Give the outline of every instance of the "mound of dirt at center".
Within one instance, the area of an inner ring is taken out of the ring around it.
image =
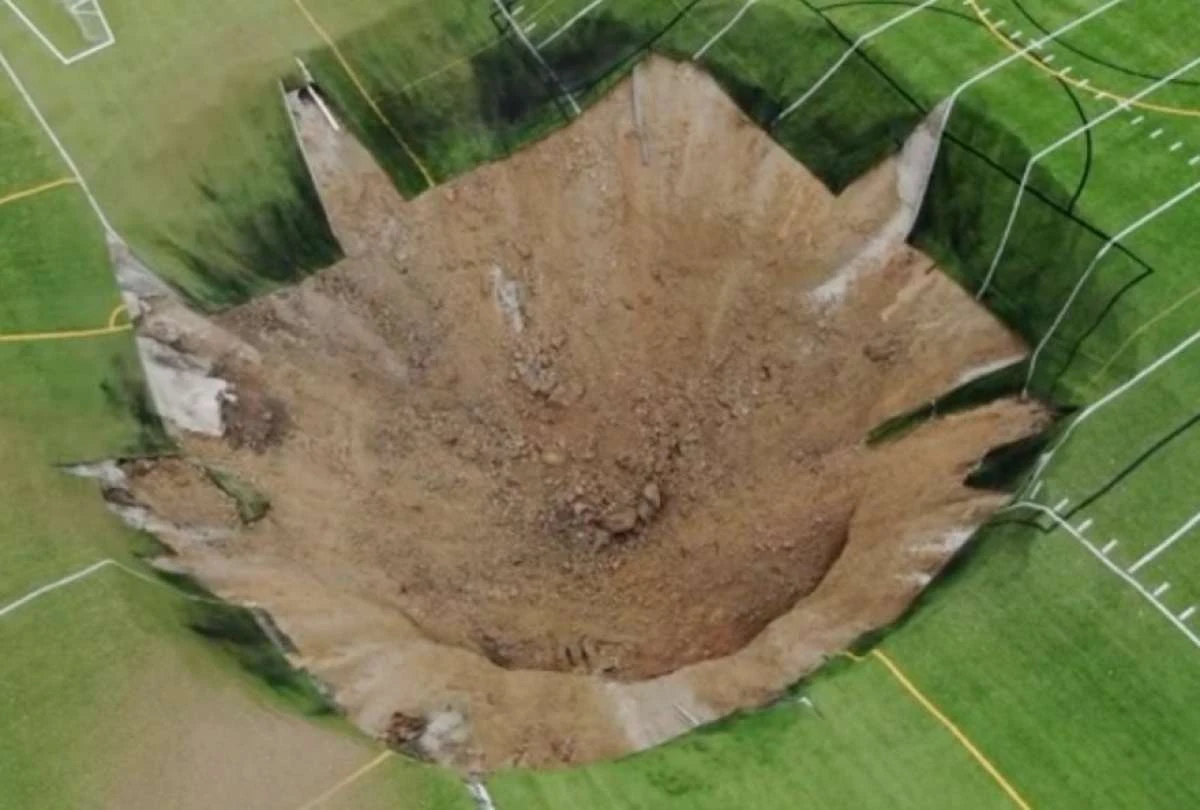
[[[253,560],[260,571],[285,569],[409,619],[427,639],[477,652],[503,668],[575,671],[638,680],[736,652],[815,590],[843,554],[866,560],[893,559],[918,525],[928,539],[980,519],[979,501],[961,485],[970,463],[994,445],[1020,437],[1040,422],[1036,407],[1012,404],[949,420],[882,450],[865,449],[862,438],[874,424],[953,385],[966,370],[1021,353],[1020,343],[914,250],[871,240],[898,212],[896,167],[885,166],[837,198],[741,115],[714,83],[691,68],[654,61],[639,76],[647,124],[637,130],[627,88],[615,92],[571,128],[510,159],[405,204],[357,144],[331,135],[319,117],[300,116],[313,172],[350,257],[337,268],[219,318],[225,337],[189,347],[213,355],[239,394],[227,407],[228,441],[188,440],[188,451],[247,480],[272,500],[270,517],[214,550],[225,570]],[[846,605],[912,598],[912,571],[881,569],[838,596]],[[274,585],[266,573],[256,600],[270,606]],[[303,628],[288,630],[304,648]]]

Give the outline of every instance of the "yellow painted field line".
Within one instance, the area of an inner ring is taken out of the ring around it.
[[[1131,332],[1104,364],[1092,377],[1092,383],[1108,370],[1120,355],[1126,351],[1140,336],[1150,330],[1154,326],[1200,294],[1200,287],[1197,287],[1147,321]]]
[[[367,91],[365,87],[333,39],[320,24],[304,4],[302,0],[292,0],[312,27],[331,50],[366,102],[418,168],[430,188],[436,184],[432,176],[413,150],[396,129]]]
[[[64,186],[75,184],[79,181],[74,177],[64,177],[35,187],[16,192],[0,198],[0,206],[40,194],[44,192]]]
[[[301,806],[296,810],[313,810],[345,788],[365,775],[395,754],[389,750],[383,753],[314,799]]]
[[[1080,79],[1068,76],[1065,71],[1056,70],[1035,57],[1026,47],[1019,46],[1011,40],[996,27],[981,9],[975,0],[967,0],[967,4],[972,8],[979,20],[983,23],[990,33],[1014,53],[1021,52],[1024,59],[1051,77],[1057,78],[1074,87],[1119,102],[1129,102],[1131,106],[1146,110],[1187,117],[1200,117],[1200,109],[1164,105],[1143,101],[1132,101],[1128,98],[1096,87]]]
[[[871,654],[885,665],[894,677],[922,707],[942,724],[1006,793],[1016,806],[1024,810],[1030,810],[1030,806],[1009,782],[987,758],[953,722],[907,678],[894,661],[879,649],[874,649]]]
[[[487,42],[468,54],[450,61],[438,68],[405,84],[400,88],[400,92],[405,92],[445,72],[468,62],[477,56],[496,46],[497,41],[493,40]],[[530,21],[534,20],[548,8],[560,0],[548,0],[525,16]]]
[[[123,304],[115,308],[108,318],[108,326],[101,328],[78,330],[68,330],[39,333],[0,334],[0,344],[75,339],[96,337],[110,335],[128,331],[132,329],[132,323],[117,324],[121,314],[127,310]]]

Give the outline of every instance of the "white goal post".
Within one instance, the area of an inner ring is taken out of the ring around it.
[[[104,12],[101,0],[0,0],[38,40],[43,46],[65,66],[69,66],[85,59],[115,44],[116,38]],[[23,4],[28,8],[28,3],[43,3],[49,6],[57,6],[56,10],[72,19],[86,45],[72,53],[66,53],[40,28],[23,8]]]

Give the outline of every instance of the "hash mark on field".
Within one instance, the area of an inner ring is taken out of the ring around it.
[[[1158,138],[1162,135],[1164,130],[1162,128],[1158,128],[1152,132],[1148,137],[1153,140]]]
[[[1184,144],[1182,141],[1177,141],[1170,146],[1169,149],[1170,152],[1175,152],[1182,148]]]
[[[1139,114],[1131,120],[1131,125],[1137,126],[1141,124],[1145,120],[1145,116]]]
[[[1188,165],[1193,166],[1200,162],[1200,155],[1195,155],[1188,161]]]
[[[1179,619],[1182,621],[1186,621],[1190,619],[1196,612],[1197,608],[1193,605],[1194,606],[1190,606],[1179,615]]]
[[[1094,523],[1094,519],[1089,518],[1080,523],[1076,530],[1082,534],[1086,532]]]
[[[1044,64],[1051,64],[1056,58],[1056,54],[1051,53],[1044,56],[1042,60]]]
[[[1038,480],[1029,494],[1029,499],[1034,499],[1043,487],[1045,481]]]
[[[1053,507],[1053,511],[1057,513],[1061,512],[1069,503],[1071,499],[1064,497]]]
[[[1112,539],[1101,549],[1101,553],[1107,556],[1118,544],[1118,539]]]
[[[1152,592],[1152,596],[1156,598],[1167,592],[1170,588],[1170,582],[1163,582]]]
[[[1076,532],[1073,527],[1053,511],[1044,505],[1028,501],[1020,501],[1005,509],[1009,510],[1027,508],[1046,515],[1062,529],[1067,532],[1108,569],[1140,594],[1196,647],[1200,649],[1200,637],[1146,590],[1134,577],[1122,570],[1083,537]]]

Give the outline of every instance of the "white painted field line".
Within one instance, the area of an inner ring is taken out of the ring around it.
[[[517,23],[502,0],[493,0],[494,4],[508,23],[509,27],[518,37],[537,61],[547,72],[564,93],[576,118],[583,113],[574,97],[561,81],[542,55],[529,39],[522,28]]]
[[[1176,542],[1200,524],[1200,513],[1197,513],[1174,532],[1135,562],[1128,570],[1132,575],[1173,546]]]
[[[981,298],[988,290],[1010,238],[1023,198],[1025,190],[1036,164],[1043,158],[1112,117],[1123,112],[1139,101],[1200,63],[1200,56],[1144,88],[1135,95],[1122,101],[1096,118],[1077,128],[1041,150],[1027,161],[1002,237],[991,262],[988,271],[976,297]]]
[[[1101,549],[1101,553],[1107,556],[1118,544],[1118,540],[1114,539],[1110,539],[1106,545]]]
[[[1075,529],[1081,534],[1085,534],[1090,527],[1095,524],[1093,518],[1088,518],[1079,524]]]
[[[252,606],[233,603],[188,593],[165,583],[111,558],[107,558],[38,588],[22,597],[0,608],[0,619],[44,596],[64,587],[84,579],[108,567],[116,568],[128,575],[149,584],[169,591],[175,595],[190,601],[247,608]]]
[[[935,165],[957,99],[969,88],[1011,64],[1026,57],[1030,52],[1040,49],[1047,43],[1100,15],[1125,0],[1108,0],[1108,2],[1044,35],[1006,57],[981,70],[957,86],[947,99],[939,104],[942,109],[942,115],[936,126],[937,138],[930,165]],[[922,189],[921,195],[923,199],[926,189]]]
[[[771,124],[776,124],[792,114],[819,90],[858,50],[861,46],[880,34],[938,2],[938,0],[924,0],[919,5],[911,8],[882,24],[859,36],[834,64],[801,96],[779,114]]]
[[[712,47],[741,21],[741,20],[759,0],[747,0],[744,4],[728,23],[709,39],[693,56],[694,61],[700,60]]]
[[[9,62],[2,51],[0,51],[0,66],[12,81],[27,106],[33,114],[78,182],[90,205],[108,234],[113,237],[119,239],[118,235],[104,213],[78,167],[63,144],[38,107],[22,81]]]
[[[115,561],[107,559],[88,566],[81,570],[38,588],[22,597],[0,608],[0,618],[12,613],[43,596],[87,577],[108,566],[113,565]]]
[[[112,45],[116,40],[100,6],[95,4],[96,14],[101,20],[107,32],[107,40],[71,56],[64,55],[54,44],[22,10],[11,0],[3,0],[4,4],[8,7],[39,41],[62,65],[68,66]]]
[[[550,44],[557,39],[593,10],[607,0],[594,0],[572,17],[570,19],[537,45],[538,49],[543,48]]]
[[[67,64],[67,57],[63,55],[53,43],[53,42],[46,37],[32,20],[11,0],[2,0],[5,4],[49,51],[63,64]]]
[[[1170,588],[1170,582],[1163,582],[1152,592],[1152,596],[1156,598],[1160,597],[1167,592]]]
[[[1144,368],[1131,378],[1082,411],[1078,417],[1071,422],[1055,444],[1040,457],[1036,468],[1030,480],[1034,481],[1038,480],[1057,452],[1070,437],[1078,427],[1099,411],[1131,389],[1200,340],[1200,330],[1198,330]]]
[[[1184,610],[1179,616],[1180,621],[1185,622],[1189,620],[1196,612],[1197,608],[1193,605]]]
[[[1076,532],[1073,527],[1051,510],[1043,505],[1027,501],[1020,501],[1005,509],[1029,508],[1045,514],[1077,540],[1097,559],[1106,567],[1142,595],[1154,608],[1168,619],[1195,647],[1200,648],[1200,637],[1163,605],[1135,579],[1117,566],[1083,537]]]
[[[1026,395],[1034,375],[1039,357],[1063,321],[1078,295],[1102,259],[1122,240],[1176,205],[1200,189],[1200,181],[1198,181],[1144,215],[1108,240],[1091,261],[1081,276],[1049,328],[1043,336],[1031,357],[1023,390]]]
[[[1059,513],[1069,504],[1070,500],[1069,498],[1063,497],[1053,508],[1054,513]]]
[[[1037,481],[1028,496],[1030,500],[1034,499],[1040,492],[1044,484],[1044,481]]]

